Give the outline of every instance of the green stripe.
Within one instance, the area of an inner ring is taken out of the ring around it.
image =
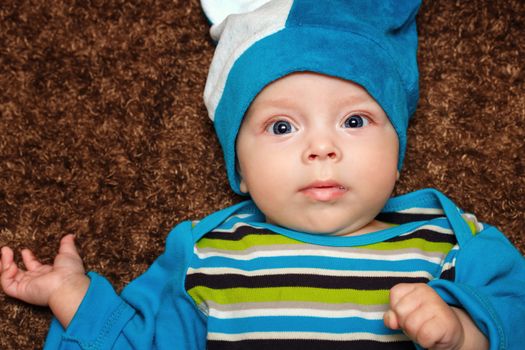
[[[417,249],[428,252],[438,252],[446,254],[453,248],[453,244],[445,242],[432,242],[425,240],[421,238],[414,238],[401,241],[391,242],[382,242],[364,246],[360,246],[359,248],[365,249],[386,251],[388,250],[395,251],[393,250],[413,249]]]
[[[189,294],[199,306],[205,300],[210,300],[219,304],[230,304],[256,302],[277,302],[282,301],[305,302],[316,302],[333,304],[344,303],[351,303],[363,305],[383,305],[389,303],[389,290],[374,290],[336,289],[327,289],[308,287],[282,287],[260,288],[237,288],[221,289],[217,290],[201,286],[197,286],[188,291]]]
[[[242,239],[237,241],[214,239],[210,239],[204,238],[197,242],[197,247],[201,249],[208,248],[237,251],[259,246],[286,245],[298,245],[311,246],[311,245],[280,235],[248,235]],[[348,251],[355,249],[366,249],[382,251],[391,251],[409,249],[418,249],[427,252],[437,252],[447,254],[454,245],[446,242],[433,242],[427,241],[421,238],[414,238],[402,241],[390,242],[381,242],[363,246],[349,248]]]
[[[464,219],[469,227],[471,231],[472,235],[476,235],[477,234],[477,230],[474,222],[468,220],[464,218]]]
[[[305,244],[281,235],[261,235],[255,234],[253,235],[248,235],[237,241],[203,238],[197,242],[197,248],[213,248],[225,250],[242,250],[256,246],[284,245],[295,244]]]

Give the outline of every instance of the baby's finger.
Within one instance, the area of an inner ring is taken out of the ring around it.
[[[68,234],[61,239],[60,244],[59,250],[59,254],[67,254],[72,255],[79,256],[78,252],[75,245],[74,240],[75,236],[72,234]]]
[[[393,307],[394,306],[403,300],[403,299],[408,297],[410,300],[410,294],[414,293],[418,285],[416,284],[404,283],[400,283],[391,288],[390,293],[390,303]]]
[[[428,349],[435,348],[435,346],[439,344],[440,340],[444,338],[445,333],[444,328],[434,327],[432,320],[428,320],[426,324],[422,325],[414,339],[422,348]]]
[[[400,323],[400,325],[403,330],[411,339],[415,340],[426,349],[435,342],[443,328],[444,327],[437,327],[435,315],[430,308],[423,306],[418,308],[411,313],[406,315]]]
[[[41,267],[42,265],[34,255],[29,249],[26,249],[22,250],[22,256],[23,262],[25,266],[28,271],[32,271],[37,269]]]
[[[1,264],[1,269],[2,273],[10,267],[10,266],[13,262],[13,251],[8,247],[2,247],[1,250],[1,260],[0,258]]]
[[[391,311],[395,312],[398,320],[401,327],[403,327],[404,319],[415,310],[419,307],[421,301],[420,298],[416,298],[417,291],[415,285],[405,284],[399,284],[390,289],[390,307]]]
[[[388,310],[384,315],[383,319],[385,326],[393,330],[400,329],[399,320],[398,322],[397,315],[392,310]]]
[[[13,260],[13,251],[7,247],[3,247],[1,250],[2,255],[1,258],[2,264],[2,268],[0,278],[0,283],[4,292],[8,295],[13,296],[16,291],[16,278],[21,272],[16,265]]]

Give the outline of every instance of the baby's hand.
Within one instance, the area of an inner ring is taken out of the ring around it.
[[[50,306],[53,312],[65,328],[68,325],[85,294],[90,282],[85,273],[82,260],[79,255],[75,246],[73,235],[67,235],[61,239],[59,251],[52,265],[44,265],[40,263],[30,250],[24,249],[21,254],[26,270],[22,270],[14,263],[13,252],[8,246],[1,249],[0,278],[0,284],[5,293],[10,296],[32,304],[43,306]]]
[[[438,350],[451,349],[461,349],[465,341],[465,332],[458,314],[447,304],[442,299],[432,288],[425,284],[400,284],[393,287],[390,292],[390,310],[384,315],[384,322],[386,326],[392,329],[401,329],[414,341],[426,349]]]

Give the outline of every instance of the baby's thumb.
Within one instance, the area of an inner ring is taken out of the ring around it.
[[[71,255],[80,256],[79,255],[74,242],[75,236],[72,234],[68,234],[61,239],[60,244],[59,250],[59,254],[67,254]]]
[[[390,310],[388,310],[384,315],[383,319],[385,326],[391,329],[395,330],[400,329],[400,326],[396,315],[394,311]]]

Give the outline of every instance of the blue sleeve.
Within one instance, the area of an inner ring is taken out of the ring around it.
[[[521,349],[525,343],[525,287],[525,259],[509,241],[495,227],[488,227],[473,237],[461,247],[456,257],[454,282],[440,279],[434,280],[429,283],[448,304],[463,308],[471,317],[479,328],[489,338],[491,350],[500,349]]]
[[[45,349],[161,349],[205,349],[206,327],[205,318],[197,309],[183,287],[186,271],[193,253],[193,242],[191,222],[182,222],[168,236],[165,251],[145,273],[130,283],[119,296],[106,279],[94,273],[88,273],[91,281],[88,291],[68,328],[65,329],[54,319],[45,344]]]

